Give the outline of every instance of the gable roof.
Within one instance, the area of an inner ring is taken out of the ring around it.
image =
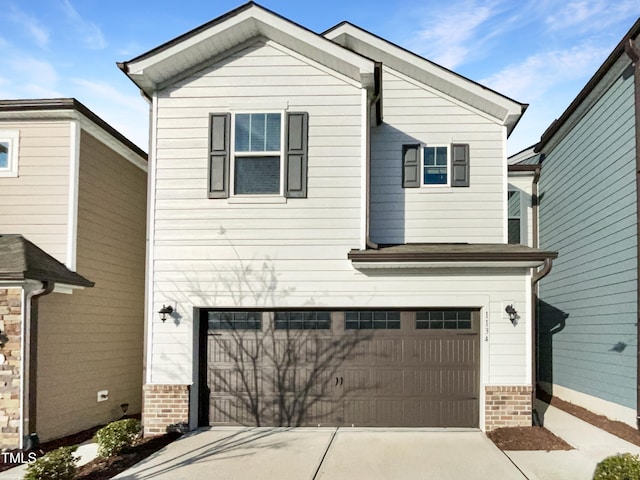
[[[489,115],[506,126],[508,136],[515,127],[528,105],[516,101],[482,85],[430,61],[414,53],[348,22],[343,22],[326,31],[323,36],[349,49],[380,62],[451,97],[471,106]]]
[[[49,281],[69,285],[87,287],[93,287],[95,283],[70,270],[63,264],[20,235],[0,235],[0,281],[19,281],[30,280]]]
[[[634,41],[638,44],[638,38],[640,35],[640,18],[638,18],[634,24],[618,44],[600,67],[559,118],[553,121],[552,123],[542,135],[540,141],[535,147],[535,152],[542,152],[558,134],[564,135],[578,122],[597,100],[605,90],[601,84],[608,78],[614,78],[620,72],[612,72],[623,56],[625,56],[625,48],[629,41]],[[631,61],[628,57],[624,64],[628,65]],[[625,65],[617,65],[621,69]]]
[[[360,83],[366,88],[374,89],[375,62],[340,46],[321,36],[253,2],[249,2],[240,7],[128,61],[116,64],[148,97],[154,91],[169,85],[187,73],[202,69],[231,50],[258,38],[270,39],[349,77]]]

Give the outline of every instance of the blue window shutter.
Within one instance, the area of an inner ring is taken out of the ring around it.
[[[230,127],[231,115],[228,113],[210,114],[209,142],[209,177],[208,198],[229,198],[229,192],[230,145]]]
[[[469,174],[470,170],[469,161],[469,144],[452,144],[451,167],[451,187],[468,187],[470,184]]]
[[[403,188],[416,188],[420,187],[420,158],[419,153],[420,145],[416,144],[402,145],[402,161],[403,165],[402,184]]]
[[[287,114],[286,118],[285,157],[285,178],[285,197],[292,198],[307,198],[308,142],[308,113],[304,112],[292,112]]]

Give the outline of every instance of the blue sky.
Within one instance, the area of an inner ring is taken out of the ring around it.
[[[545,128],[560,115],[640,15],[640,0],[418,0],[339,0],[307,1],[261,0],[260,4],[316,32],[321,32],[343,20],[347,20],[442,65],[530,106],[508,142],[509,154],[514,153],[538,141]],[[156,0],[0,0],[5,19],[0,33],[0,53],[5,62],[0,74],[0,98],[75,97],[147,151],[148,108],[135,87],[116,67],[115,62],[128,60],[241,5],[244,1]]]

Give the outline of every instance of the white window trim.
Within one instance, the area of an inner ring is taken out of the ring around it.
[[[8,143],[8,166],[0,169],[0,177],[18,177],[19,137],[19,130],[0,130],[0,142],[4,142]]]
[[[231,112],[231,128],[229,182],[230,198],[243,199],[259,199],[284,198],[285,137],[286,119],[286,110],[276,109],[243,109]],[[279,153],[273,152],[236,152],[235,147],[235,136],[236,114],[270,114],[275,113],[280,114],[281,123],[280,149]],[[243,157],[268,156],[276,156],[280,155],[280,181],[279,194],[235,194],[235,160],[236,156]]]
[[[420,153],[420,162],[421,166],[420,173],[420,184],[421,188],[432,189],[445,189],[445,191],[451,191],[451,149],[449,144],[433,144],[421,144]],[[447,169],[447,184],[430,184],[424,183],[425,165],[424,161],[425,159],[424,152],[425,148],[436,148],[439,147],[445,147],[447,151],[446,169]]]

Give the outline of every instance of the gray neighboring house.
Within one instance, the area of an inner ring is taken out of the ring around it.
[[[640,404],[638,392],[638,319],[640,292],[638,288],[638,197],[640,92],[639,40],[640,24],[638,20],[559,119],[548,128],[535,148],[535,153],[541,154],[542,172],[539,185],[540,248],[559,251],[552,273],[539,283],[538,378],[540,387],[558,397],[579,404],[595,412],[635,425]]]

